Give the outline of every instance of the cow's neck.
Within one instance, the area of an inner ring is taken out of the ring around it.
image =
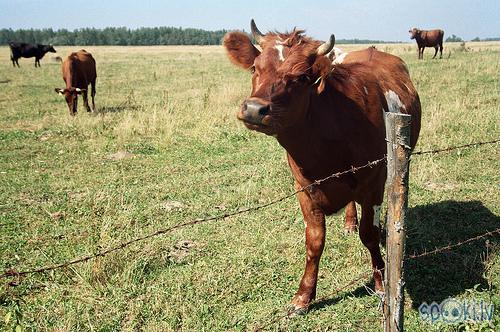
[[[331,156],[342,154],[346,145],[342,143],[343,140],[341,130],[338,126],[339,121],[334,113],[332,96],[324,95],[320,96],[312,95],[305,118],[298,122],[295,126],[288,128],[277,136],[278,141],[301,170],[312,178],[323,176],[327,169],[337,168],[334,164],[337,160]],[[324,107],[329,104],[331,107]],[[318,107],[319,103],[322,107]]]
[[[303,123],[299,126],[296,126],[289,128],[278,135],[276,137],[279,143],[292,157],[295,160],[302,166],[305,166],[306,162],[310,159],[312,151],[310,147],[313,143],[311,142],[314,138],[310,129],[307,125],[308,120]]]

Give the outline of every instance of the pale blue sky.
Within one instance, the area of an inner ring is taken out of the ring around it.
[[[140,1],[122,0],[85,0],[81,1],[47,0],[0,0],[0,28],[66,28],[71,30],[76,28],[89,27],[125,26],[130,28],[159,26],[190,27],[210,30],[227,29],[244,29],[248,31],[250,18],[254,18],[261,31],[276,30],[282,31],[291,30],[295,26],[306,29],[309,35],[324,40],[330,33],[334,33],[338,39],[349,38],[408,41],[408,29],[414,26],[424,29],[441,28],[445,30],[445,37],[454,34],[468,40],[478,36],[482,38],[500,36],[500,0],[387,0],[383,1],[349,0],[338,1],[334,0],[309,1],[299,0],[278,1],[260,0],[223,0],[219,1],[201,0],[144,0]]]

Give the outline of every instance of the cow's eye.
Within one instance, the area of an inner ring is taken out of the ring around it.
[[[255,72],[255,66],[251,66],[249,69],[252,74],[256,73]]]

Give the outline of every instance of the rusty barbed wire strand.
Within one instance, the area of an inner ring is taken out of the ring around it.
[[[410,255],[405,258],[405,261],[418,258],[423,257],[434,254],[444,251],[450,250],[457,247],[467,244],[471,242],[479,240],[488,236],[492,236],[496,234],[500,234],[500,228],[496,228],[498,229],[493,230],[457,243],[437,248],[431,251],[424,251],[423,253]]]
[[[236,211],[215,216],[195,219],[169,227],[161,229],[156,231],[121,243],[113,247],[98,252],[94,254],[84,256],[57,264],[45,266],[29,270],[19,271],[12,268],[8,269],[2,274],[0,274],[0,279],[10,277],[18,277],[30,274],[39,273],[58,269],[66,267],[104,256],[115,251],[123,249],[135,243],[139,242],[168,233],[179,228],[216,220],[221,220],[241,214],[262,209],[286,200],[312,187],[334,178],[338,178],[346,174],[353,173],[366,168],[371,168],[386,160],[386,156],[370,162],[362,166],[356,167],[352,166],[347,170],[332,174],[322,179],[318,180],[291,193],[271,201],[267,203],[251,207],[240,209]]]
[[[231,213],[200,219],[195,219],[166,228],[161,229],[151,233],[135,238],[94,254],[85,256],[61,263],[24,271],[17,271],[14,269],[8,269],[2,274],[0,274],[0,278],[4,278],[12,276],[21,276],[29,274],[38,273],[54,270],[90,260],[95,258],[104,256],[110,253],[124,248],[134,243],[144,241],[144,240],[168,233],[176,229],[209,221],[220,219],[224,219],[253,210],[258,210],[285,200],[293,195],[291,193],[290,195],[284,196],[271,202],[250,208],[241,209]]]
[[[454,146],[445,148],[441,148],[433,150],[428,150],[412,152],[412,155],[416,155],[431,154],[436,153],[447,152],[458,149],[462,148],[466,148],[484,145],[490,144],[494,144],[500,142],[500,138],[495,140],[487,141],[471,143],[463,145],[458,146]]]

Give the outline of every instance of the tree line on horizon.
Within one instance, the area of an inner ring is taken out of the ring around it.
[[[106,45],[141,46],[152,45],[220,45],[224,36],[229,30],[206,31],[208,30],[188,28],[162,27],[130,29],[125,27],[108,27],[103,29],[91,28],[76,29],[72,31],[65,29],[54,30],[50,28],[46,29],[0,29],[0,45],[6,45],[10,41],[20,41],[28,43],[52,44],[55,45],[67,46]],[[380,40],[356,39],[339,39],[336,43],[349,44],[384,43],[392,43]]]
[[[227,30],[207,31],[202,29],[166,27],[145,28],[131,29],[123,27],[108,27],[103,29],[91,28],[76,29],[72,31],[65,29],[52,30],[52,28],[42,29],[0,29],[0,44],[6,45],[10,41],[20,41],[28,43],[52,44],[54,45],[69,46],[80,45],[78,46],[95,45],[121,45],[125,46],[142,45],[219,45]]]
[[[52,44],[55,45],[68,46],[105,45],[142,46],[151,45],[220,45],[224,36],[229,30],[223,30],[209,31],[200,29],[188,28],[164,27],[144,27],[135,29],[131,29],[124,27],[108,27],[103,29],[91,28],[84,28],[71,31],[64,29],[53,30],[52,28],[42,29],[0,29],[0,45],[6,45],[10,41],[20,41],[28,43]],[[341,39],[337,40],[337,44],[368,44],[391,43],[399,43],[392,41],[372,40],[371,39]],[[491,38],[481,39],[477,37],[471,41],[493,41],[500,40],[500,38]],[[464,41],[459,37],[454,35],[449,37],[445,41]]]

